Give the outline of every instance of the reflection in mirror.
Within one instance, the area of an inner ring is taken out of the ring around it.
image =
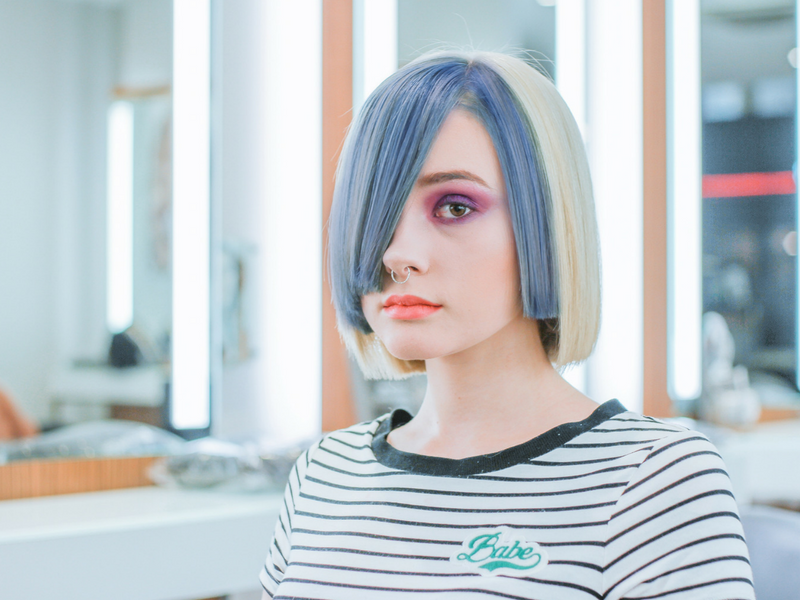
[[[353,98],[356,111],[376,85],[394,71],[425,52],[441,46],[524,52],[552,77],[555,48],[555,11],[552,1],[502,0],[491,2],[455,0],[397,0],[395,11],[392,2],[372,2],[368,0],[355,0],[354,5],[354,41]],[[416,414],[427,386],[425,376],[419,375],[403,380],[365,380],[355,362],[351,360],[350,369],[357,406],[357,415],[360,420],[372,419],[392,408],[404,408]]]
[[[140,333],[131,332],[147,345],[141,348],[145,362],[166,362],[168,357],[171,299],[171,102],[168,88],[135,92],[118,90],[123,99],[113,101],[109,108],[108,138],[107,251],[107,326],[111,333],[123,333],[135,324]]]
[[[122,418],[162,426],[171,332],[171,151],[172,3],[159,0],[80,1],[8,0],[0,3],[0,99],[0,117],[4,134],[0,139],[0,271],[3,275],[0,297],[0,383],[17,411],[44,429],[101,418]]]
[[[700,74],[702,109],[702,221],[698,237],[702,238],[702,259],[698,253],[695,264],[702,265],[702,297],[703,389],[697,412],[705,418],[729,424],[746,424],[800,406],[797,390],[797,284],[796,108],[797,104],[795,0],[701,0],[700,5]],[[672,244],[677,246],[686,240],[682,221],[675,216]],[[672,292],[678,296],[682,291],[676,284]]]

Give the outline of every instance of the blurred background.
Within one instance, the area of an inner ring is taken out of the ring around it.
[[[603,267],[603,323],[596,352],[586,363],[568,368],[563,375],[599,403],[615,397],[632,410],[681,422],[709,435],[726,459],[740,505],[793,512],[800,508],[800,396],[798,392],[797,145],[797,9],[795,0],[210,0],[0,0],[0,467],[0,498],[17,498],[2,486],[3,469],[28,461],[108,456],[146,457],[180,452],[186,440],[213,440],[259,450],[298,448],[324,432],[376,417],[397,406],[416,410],[425,392],[425,375],[398,381],[365,381],[339,341],[323,266],[335,161],[346,127],[372,89],[387,75],[425,51],[444,46],[518,52],[553,79],[578,120],[590,160],[600,229]],[[197,598],[214,587],[160,590],[155,586],[132,597]],[[749,517],[778,523],[784,512]],[[257,517],[271,529],[271,507]],[[764,588],[759,598],[780,597],[782,592]]]

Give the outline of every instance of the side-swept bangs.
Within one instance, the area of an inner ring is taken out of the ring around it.
[[[599,325],[599,269],[595,219],[587,161],[578,129],[568,109],[549,80],[522,60],[503,54],[476,52],[437,52],[421,57],[390,76],[370,95],[348,131],[338,166],[329,227],[328,268],[339,333],[367,378],[399,379],[425,370],[424,360],[403,361],[392,356],[370,328],[361,308],[362,296],[382,289],[383,258],[407,201],[441,125],[455,107],[470,110],[486,128],[495,146],[504,179],[519,261],[522,305],[525,316],[539,321],[543,344],[552,362],[559,366],[585,359],[592,352]]]

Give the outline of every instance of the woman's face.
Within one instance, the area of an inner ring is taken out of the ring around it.
[[[522,316],[518,260],[501,168],[491,138],[481,123],[465,109],[455,109],[445,120],[404,208],[401,218],[383,258],[384,272],[383,291],[365,295],[362,299],[362,308],[367,321],[392,355],[405,360],[427,360],[458,353],[482,343]],[[396,279],[404,284],[392,280],[389,270],[394,270]],[[421,300],[436,306],[418,306]],[[412,306],[391,305],[398,301]]]

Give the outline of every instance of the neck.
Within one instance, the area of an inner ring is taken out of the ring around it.
[[[549,361],[539,338],[537,322],[521,316],[480,344],[458,353],[426,361],[428,383],[425,398],[418,414],[409,424],[392,432],[389,440],[401,450],[424,454],[460,458],[498,451],[526,441],[563,422],[585,418],[597,405],[564,381]]]

